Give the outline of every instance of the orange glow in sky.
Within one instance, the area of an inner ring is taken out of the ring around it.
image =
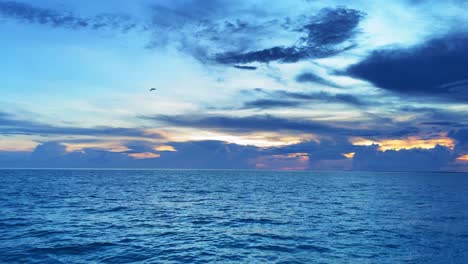
[[[300,160],[304,161],[308,161],[309,159],[308,154],[306,153],[290,153],[286,155],[273,155],[276,157],[280,157],[278,158],[284,157],[293,159],[294,158],[298,158]]]
[[[453,149],[455,144],[453,139],[444,136],[437,138],[428,139],[424,139],[417,137],[413,136],[405,139],[393,139],[371,140],[363,138],[353,138],[351,141],[353,145],[364,146],[369,146],[373,144],[379,145],[379,151],[393,150],[410,149],[416,148],[427,149],[431,149],[438,145],[444,146]]]
[[[158,146],[154,148],[154,150],[159,151],[169,151],[173,152],[177,151],[173,146],[167,145],[160,145],[162,146]]]
[[[0,137],[0,151],[25,151],[29,152],[33,150],[33,149],[39,144],[33,141],[24,140],[6,139],[2,137],[1,139]]]
[[[72,143],[74,144],[68,143],[64,143],[67,152],[81,151],[87,148],[93,148],[106,150],[110,152],[123,152],[131,150],[125,146],[121,145],[120,143],[112,142],[100,142],[98,143]]]
[[[456,160],[461,161],[468,161],[468,154],[464,154],[466,155],[463,155],[457,158]]]
[[[140,153],[132,153],[127,155],[136,159],[144,159],[159,158],[160,156],[160,154],[157,154],[149,152],[144,152]]]
[[[348,153],[342,154],[343,156],[349,159],[351,159],[355,156],[355,152],[352,152]]]
[[[307,168],[309,159],[308,153],[290,153],[286,154],[270,155],[260,157],[256,160],[255,167],[261,169],[266,169],[289,170],[303,170]]]
[[[167,142],[173,141],[178,142],[209,140],[217,140],[240,145],[251,145],[259,147],[270,147],[297,144],[304,141],[319,141],[318,137],[309,133],[297,134],[285,134],[274,132],[254,132],[246,134],[227,133],[218,131],[198,130],[187,128],[177,128],[179,129],[167,130],[157,130]]]

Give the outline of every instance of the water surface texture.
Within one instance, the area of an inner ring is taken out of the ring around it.
[[[0,170],[0,263],[7,263],[421,263],[468,263],[468,175],[444,173],[333,173],[253,171],[153,170]]]

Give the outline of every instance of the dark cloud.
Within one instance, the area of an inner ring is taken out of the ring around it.
[[[243,91],[243,93],[253,95],[259,94],[267,97],[270,99],[260,99],[248,102],[245,103],[242,108],[246,109],[253,108],[258,108],[263,109],[285,107],[298,107],[313,103],[342,103],[360,107],[371,105],[371,103],[363,101],[353,95],[347,94],[333,94],[322,91],[320,92],[311,92],[307,93],[297,92],[291,92],[282,90],[270,91],[258,88],[248,91]]]
[[[213,63],[213,54],[218,53],[223,53],[227,51],[241,51],[246,50],[260,40],[269,36],[274,36],[278,29],[280,24],[279,20],[273,19],[271,20],[246,18],[245,16],[256,16],[260,9],[256,9],[255,6],[249,5],[239,10],[240,5],[232,1],[203,1],[191,0],[182,2],[170,1],[168,5],[153,5],[151,9],[152,11],[151,22],[149,27],[153,32],[153,39],[147,47],[154,49],[171,44],[175,45],[178,49],[193,56],[204,63]]]
[[[448,136],[457,140],[457,141],[464,142],[468,143],[468,129],[461,129],[459,130],[454,130],[449,133]]]
[[[265,12],[253,5],[241,10],[230,1],[184,1],[183,4],[174,2],[156,4],[150,5],[151,15],[145,22],[137,21],[128,15],[122,14],[105,13],[90,17],[83,17],[70,12],[42,7],[27,3],[0,0],[0,17],[23,23],[45,25],[52,27],[72,29],[110,29],[126,31],[136,29],[154,32],[154,38],[148,43],[147,48],[153,48],[170,44],[206,63],[216,62],[223,64],[231,64],[238,69],[255,70],[253,66],[237,65],[253,62],[268,62],[272,61],[293,62],[310,58],[320,58],[334,55],[344,51],[354,46],[351,40],[357,32],[357,27],[363,16],[361,12],[347,8],[324,9],[317,15],[310,17],[307,22],[302,22],[300,26],[289,25],[291,18],[277,19],[279,18],[254,20],[241,17],[247,13],[254,16]],[[278,34],[278,30],[285,30],[289,32],[297,32],[302,35],[293,46],[278,46],[261,49],[253,43],[259,43]]]
[[[356,106],[363,106],[369,104],[350,94],[333,94],[325,92],[309,93],[290,92],[284,91],[280,91],[282,92],[278,92],[278,96],[285,98],[291,98],[303,100],[312,100],[325,102],[332,103],[344,103]]]
[[[86,28],[91,29],[116,29],[126,31],[137,27],[137,24],[133,22],[129,16],[117,14],[100,14],[91,18],[85,18],[77,16],[69,12],[65,12],[34,6],[29,4],[12,1],[0,1],[0,17],[11,19],[24,23],[46,25],[53,27],[61,27],[71,29],[82,29]]]
[[[336,87],[337,85],[313,73],[309,72],[307,73],[303,73],[296,76],[295,80],[300,83],[317,83],[329,86]]]
[[[296,81],[299,82],[310,82],[323,83],[325,80],[321,77],[315,74],[311,73],[302,73],[296,77]]]
[[[285,107],[288,108],[293,107],[297,107],[303,105],[303,102],[297,101],[282,100],[268,99],[261,99],[257,100],[251,101],[244,103],[242,109],[251,109],[253,108],[262,109],[283,108]]]
[[[30,156],[30,159],[35,161],[37,165],[37,163],[41,163],[48,164],[56,162],[62,158],[63,156],[67,154],[65,146],[57,142],[46,142],[37,146],[33,151]]]
[[[11,115],[0,112],[0,134],[7,135],[17,134],[30,135],[41,135],[45,136],[54,135],[71,135],[94,136],[117,136],[140,137],[149,137],[140,129],[130,128],[108,127],[103,126],[87,128],[64,126],[56,126],[37,122],[18,119]],[[158,135],[151,135],[151,137],[158,137]]]
[[[468,130],[465,126],[465,128],[457,129],[453,129],[449,131],[447,136],[454,139],[456,142],[456,148],[457,152],[460,152],[460,154],[468,154]]]
[[[272,154],[291,153],[307,153],[311,160],[340,160],[345,158],[342,154],[353,152],[361,147],[352,145],[347,139],[346,137],[340,136],[335,136],[332,138],[320,138],[320,141],[307,141],[296,144],[285,146],[268,149]]]
[[[124,143],[131,150],[119,153],[90,148],[77,152],[67,152],[65,146],[58,142],[46,142],[39,145],[31,152],[0,152],[0,167],[32,167],[39,168],[44,167],[51,168],[55,167],[68,168],[182,168],[201,169],[205,168],[212,169],[256,169],[259,162],[266,163],[264,168],[281,168],[299,164],[303,169],[322,169],[314,166],[308,167],[308,160],[300,159],[300,156],[288,155],[300,152],[302,156],[306,155],[317,161],[325,159],[340,161],[345,158],[340,154],[351,149],[349,143],[341,141],[305,142],[284,147],[262,148],[251,146],[245,146],[219,141],[208,140],[204,141],[174,142],[164,143],[173,147],[178,151],[168,152],[159,152],[160,156],[156,158],[146,159],[138,159],[132,158],[127,154],[147,152],[155,153],[152,143],[135,141]]]
[[[238,69],[247,70],[255,70],[258,68],[254,66],[235,65],[233,67]]]
[[[446,147],[438,146],[432,149],[414,149],[394,151],[396,150],[379,151],[377,145],[367,147],[363,147],[356,150],[353,160],[353,170],[374,171],[440,171],[449,170],[449,167],[455,158],[454,153]]]
[[[181,115],[171,116],[160,115],[149,117],[143,117],[144,119],[167,123],[175,126],[199,128],[208,128],[234,132],[271,131],[291,131],[313,133],[317,134],[338,135],[347,135],[360,136],[379,135],[380,131],[369,129],[357,129],[347,128],[349,124],[342,124],[342,127],[329,125],[330,123],[312,121],[305,119],[295,118],[289,119],[271,116],[272,115],[258,115],[243,117],[235,117],[216,115]]]
[[[125,145],[133,150],[119,153],[90,148],[77,152],[67,152],[65,146],[58,142],[46,142],[39,145],[31,152],[10,152],[0,151],[0,167],[43,168],[173,168],[210,169],[238,169],[273,168],[280,169],[287,168],[291,169],[295,168],[313,170],[345,169],[373,171],[436,171],[464,169],[452,166],[457,155],[448,148],[437,146],[432,149],[389,150],[384,152],[378,150],[378,146],[352,146],[345,137],[337,137],[333,138],[322,138],[318,141],[308,141],[292,145],[279,147],[263,148],[252,146],[244,146],[215,140],[180,142],[166,142],[178,151],[168,152],[159,152],[160,156],[156,158],[140,159],[133,158],[128,154],[146,152],[157,153],[153,150],[154,146],[147,142],[131,142]],[[347,159],[342,155],[351,152],[356,152],[353,159]]]
[[[19,168],[184,168],[201,169],[205,168],[214,169],[238,169],[253,168],[251,160],[261,154],[263,150],[259,148],[251,146],[244,146],[218,141],[194,141],[190,142],[173,142],[167,143],[174,147],[178,150],[174,152],[161,152],[159,157],[146,159],[135,159],[127,154],[138,153],[149,151],[155,153],[150,144],[146,142],[133,142],[126,147],[136,147],[130,151],[117,153],[98,149],[88,148],[78,152],[66,152],[65,146],[58,142],[46,142],[39,145],[31,152],[4,152],[0,151],[0,167]]]
[[[261,154],[263,149],[252,146],[244,146],[220,141],[209,140],[205,141],[177,142],[169,142],[168,144],[176,148],[178,151],[169,153],[165,152],[161,154],[161,158],[157,160],[161,165],[159,166],[167,166],[175,168],[216,168],[239,169],[244,169],[253,168],[251,165],[251,160]]]
[[[456,111],[448,109],[432,107],[415,107],[405,106],[397,109],[398,112],[404,114],[411,114],[417,116],[417,120],[419,121],[419,125],[426,126],[436,127],[443,132],[447,132],[447,130],[454,128],[462,128],[468,126],[468,117],[465,111]]]
[[[290,63],[305,59],[326,57],[338,54],[353,47],[353,43],[346,43],[354,37],[358,25],[364,14],[356,10],[343,8],[338,8],[334,9],[323,9],[318,16],[312,17],[310,22],[297,31],[305,35],[298,40],[296,45],[287,47],[283,46],[278,46],[254,51],[244,52],[234,51],[221,53],[216,55],[215,59],[218,63],[229,64],[258,62],[265,63],[275,61]]]
[[[468,54],[468,34],[464,33],[452,34],[430,40],[418,46],[407,48],[393,48],[374,51],[366,58],[362,61],[348,68],[347,72],[352,76],[358,78],[368,81],[380,88],[399,93],[406,94],[424,96],[433,96],[453,100],[468,100]]]
[[[238,54],[237,52],[228,52],[221,54],[217,55],[216,60],[219,63],[226,64],[243,63],[258,62],[265,63],[273,61],[279,61],[287,63],[296,62],[302,59],[310,57],[316,57],[311,54],[307,50],[303,48],[293,47],[275,47],[271,48],[261,50]]]
[[[121,168],[138,166],[138,163],[131,163],[132,159],[123,153],[118,153],[94,149],[89,148],[79,152],[66,152],[65,146],[58,142],[46,142],[39,145],[30,153],[24,153],[15,159],[11,159],[7,162],[8,152],[0,153],[0,167],[29,168]]]
[[[444,126],[446,127],[451,126],[455,126],[458,124],[454,122],[438,121],[431,121],[429,122],[421,122],[420,125],[437,126]]]
[[[271,158],[277,155],[288,154],[283,152],[278,147],[273,150],[269,150],[252,146],[245,146],[219,141],[208,140],[206,141],[172,142],[165,143],[174,147],[178,151],[168,152],[159,152],[160,156],[156,158],[146,159],[135,159],[127,154],[146,152],[156,153],[150,143],[146,142],[131,142],[124,144],[132,150],[118,153],[90,148],[84,149],[78,152],[67,152],[64,145],[58,142],[46,142],[39,145],[31,152],[4,152],[0,151],[0,167],[45,168],[52,168],[56,167],[65,168],[182,168],[201,169],[205,168],[212,169],[249,169],[256,168],[256,161],[259,159]]]
[[[310,46],[320,47],[326,50],[330,48],[330,45],[335,45],[340,44],[352,38],[356,33],[356,29],[364,14],[361,12],[356,10],[344,8],[337,8],[335,9],[327,8],[322,10],[318,16],[313,18],[311,22],[303,27],[300,31],[304,32],[308,35],[301,39]]]

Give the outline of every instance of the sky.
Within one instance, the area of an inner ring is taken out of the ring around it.
[[[178,168],[346,171],[468,171],[468,3],[460,0],[434,1],[403,0],[387,1],[348,1],[194,0],[74,1],[70,0],[0,0],[0,32],[2,36],[0,74],[0,168]]]

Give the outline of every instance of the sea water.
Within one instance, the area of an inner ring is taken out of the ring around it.
[[[0,170],[0,263],[461,263],[468,263],[468,175],[452,173],[290,172],[268,171],[177,170]]]

